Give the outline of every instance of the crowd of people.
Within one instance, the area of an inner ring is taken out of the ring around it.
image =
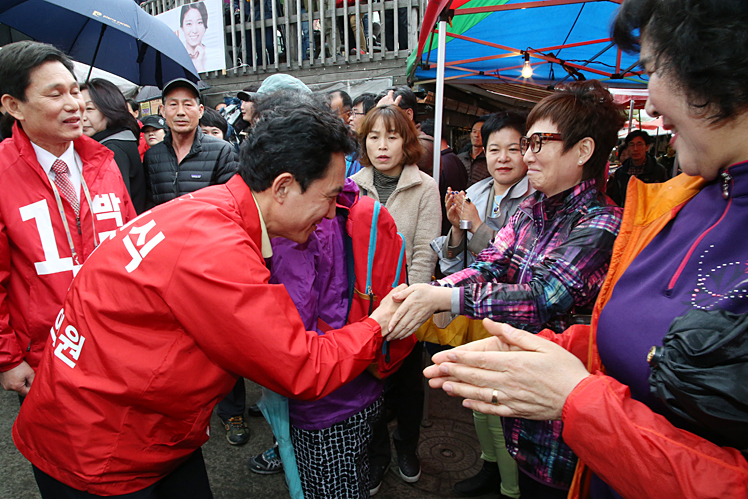
[[[420,122],[417,97],[408,86],[352,97],[340,89],[318,95],[291,75],[274,74],[210,109],[194,82],[179,78],[164,85],[159,114],[138,117],[138,107],[105,79],[77,83],[69,57],[50,45],[23,40],[0,50],[0,99],[4,112],[0,159],[0,384],[20,397],[20,411],[12,431],[15,445],[30,462],[42,497],[91,498],[213,497],[201,450],[214,409],[223,423],[229,445],[244,445],[251,439],[247,415],[279,418],[267,409],[270,399],[284,402],[276,445],[247,459],[250,471],[263,475],[285,472],[292,498],[359,498],[377,495],[388,469],[410,484],[422,478],[418,450],[426,379],[472,409],[483,464],[478,474],[453,484],[455,493],[466,498],[498,493],[502,498],[748,498],[747,408],[739,374],[745,367],[743,316],[748,312],[743,247],[731,242],[746,213],[741,181],[748,159],[748,96],[744,60],[746,9],[738,0],[626,0],[612,24],[613,39],[624,50],[637,51],[649,81],[648,114],[661,117],[673,136],[664,167],[649,151],[653,140],[645,131],[632,131],[622,144],[628,156],[610,176],[610,160],[626,115],[600,81],[577,81],[562,86],[527,113],[509,110],[475,118],[465,149],[456,155],[448,143],[434,144],[432,122]],[[356,290],[348,214],[358,199],[369,197],[391,215],[404,248],[405,278],[359,321],[349,317]],[[485,338],[439,348],[424,371],[424,342],[407,341],[412,334],[469,327],[481,329]],[[698,391],[659,374],[677,359],[687,371],[701,369]],[[247,404],[244,378],[263,386],[263,399]],[[433,179],[434,155],[439,155],[440,183]],[[680,340],[691,348],[673,353]]]

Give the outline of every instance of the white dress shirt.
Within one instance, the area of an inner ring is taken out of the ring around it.
[[[33,148],[36,154],[37,159],[39,163],[53,184],[56,175],[52,168],[53,163],[58,159],[66,163],[68,167],[68,174],[73,187],[80,203],[81,179],[81,167],[82,163],[78,154],[74,149],[73,142],[71,142],[68,148],[59,158],[54,156],[53,154],[31,142]]]

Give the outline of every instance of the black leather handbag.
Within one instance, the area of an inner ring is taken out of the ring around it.
[[[651,369],[649,380],[651,392],[661,400],[669,409],[692,425],[695,433],[720,445],[736,448],[744,454],[748,453],[748,314],[735,314],[723,311],[691,310],[685,315],[675,319],[663,340],[662,346],[652,347],[648,359]]]

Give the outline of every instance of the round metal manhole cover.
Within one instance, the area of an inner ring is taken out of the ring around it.
[[[448,419],[430,419],[433,424],[430,428],[421,428],[421,432],[418,449],[422,472],[420,480],[411,486],[426,493],[441,497],[455,497],[452,487],[455,483],[475,475],[481,469],[480,448],[473,423]],[[393,454],[393,473],[386,474],[386,480],[398,480],[396,459]]]

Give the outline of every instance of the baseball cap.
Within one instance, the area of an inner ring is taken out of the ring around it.
[[[141,130],[148,126],[158,129],[166,130],[167,126],[163,117],[156,115],[151,115],[145,117],[141,119]]]
[[[265,79],[257,92],[258,95],[265,95],[280,91],[293,91],[295,90],[304,93],[312,94],[312,91],[300,80],[290,75],[278,73],[270,76]]]
[[[242,90],[237,93],[237,98],[238,98],[243,101],[253,102],[255,99],[256,94],[257,96],[257,92],[253,92]]]
[[[186,88],[191,91],[195,94],[196,98],[200,99],[200,93],[198,88],[196,84],[189,80],[184,78],[179,78],[172,80],[165,85],[162,91],[162,98],[168,94],[172,90],[176,88]]]

